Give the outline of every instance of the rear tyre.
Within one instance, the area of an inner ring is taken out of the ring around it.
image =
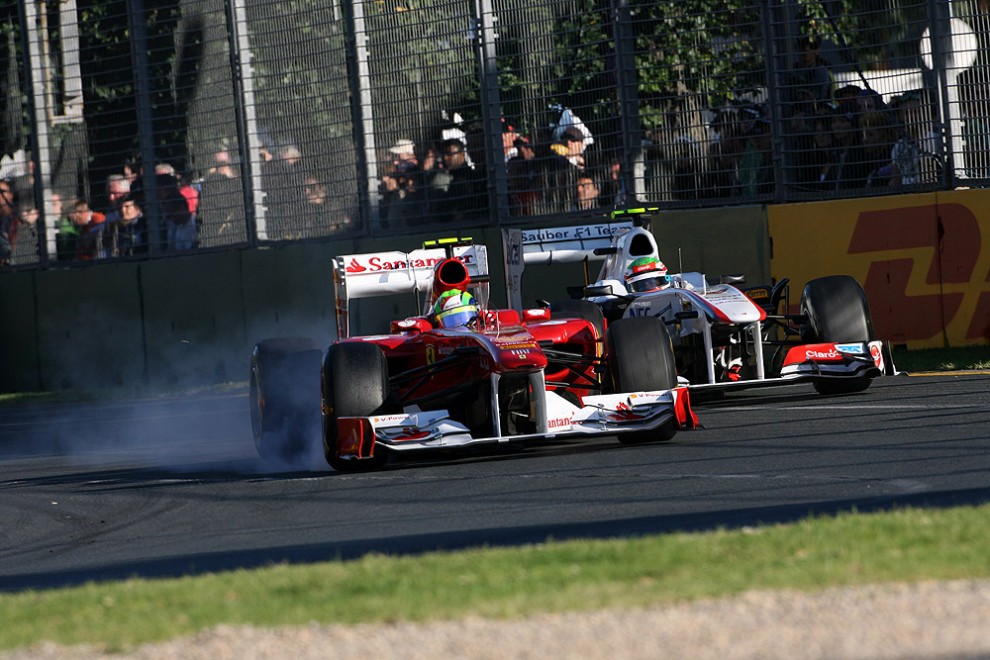
[[[662,321],[654,317],[633,317],[614,322],[609,326],[606,336],[606,344],[612,392],[651,391],[673,389],[677,384],[676,369],[670,336]],[[673,420],[659,429],[651,431],[619,434],[618,439],[625,444],[636,444],[644,442],[670,440],[676,433],[677,423]]]
[[[872,321],[865,292],[854,278],[844,275],[834,275],[811,280],[805,285],[799,310],[807,319],[807,323],[802,329],[802,340],[807,343],[839,343],[868,342],[873,336]],[[869,387],[871,380],[867,377],[848,380],[814,382],[814,387],[820,394],[846,394],[864,391]]]
[[[385,465],[388,457],[387,450],[375,446],[371,457],[363,459],[348,459],[337,456],[337,420],[342,417],[362,417],[389,412],[398,412],[388,406],[389,386],[388,366],[385,356],[377,345],[371,343],[345,342],[331,345],[324,359],[322,376],[323,430],[324,453],[328,464],[336,470],[348,472],[379,469]]]
[[[319,374],[322,349],[316,341],[308,338],[277,338],[260,341],[252,352],[249,380],[249,397],[253,435],[256,451],[262,458],[290,462],[306,457],[318,434],[320,420],[319,397]]]

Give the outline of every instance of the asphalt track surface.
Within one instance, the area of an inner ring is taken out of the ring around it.
[[[596,538],[789,522],[813,514],[878,510],[899,506],[950,506],[990,502],[990,375],[898,376],[878,380],[866,393],[822,398],[808,384],[735,393],[723,400],[695,406],[704,429],[679,433],[671,442],[625,447],[612,438],[552,443],[518,450],[394,462],[380,473],[336,474],[315,456],[308,466],[272,466],[255,458],[245,394],[91,404],[36,405],[0,408],[0,592],[136,577],[165,577],[291,562],[354,558],[370,552],[401,554],[479,546],[507,546],[578,537]]]

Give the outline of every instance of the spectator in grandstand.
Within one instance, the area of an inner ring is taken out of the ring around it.
[[[821,41],[816,35],[800,37],[795,45],[796,59],[794,66],[785,79],[786,83],[783,96],[786,104],[807,102],[816,103],[830,101],[832,97],[833,78],[827,62],[821,54]]]
[[[892,169],[892,150],[897,139],[897,135],[889,115],[881,110],[865,113],[861,118],[862,133],[864,156],[868,171],[865,186],[869,188],[876,188],[891,185]]]
[[[213,247],[230,244],[244,239],[246,232],[243,190],[239,163],[227,150],[219,150],[214,155],[215,163],[201,183],[201,189],[198,213],[200,245],[204,247]]]
[[[13,182],[9,179],[0,179],[0,267],[10,265],[13,255],[13,249],[17,239],[17,232],[19,223]]]
[[[540,170],[540,164],[536,156],[536,150],[527,137],[518,136],[513,140],[514,153],[506,160],[506,165],[510,204],[510,214],[524,216],[533,215],[543,187],[543,181]]]
[[[546,187],[544,198],[549,206],[548,211],[565,211],[573,209],[573,192],[576,188],[578,176],[585,170],[586,137],[578,126],[570,125],[557,133],[558,136],[550,146],[550,156],[546,163]]]
[[[437,204],[435,208],[435,219],[442,222],[452,222],[457,223],[481,217],[487,204],[487,190],[485,178],[479,171],[468,164],[466,146],[462,141],[456,138],[450,138],[441,142],[440,151],[442,167],[433,177],[430,183]]]
[[[871,168],[864,150],[858,115],[854,112],[844,112],[841,107],[831,116],[832,133],[835,146],[833,163],[829,169],[829,179],[824,182],[826,189],[834,191],[861,188],[865,187]]]
[[[578,210],[588,210],[600,207],[600,192],[595,177],[589,172],[584,172],[578,176],[575,194],[575,205]]]
[[[283,240],[295,238],[300,235],[300,229],[297,225],[300,211],[304,204],[304,183],[303,158],[301,150],[294,143],[286,143],[275,148],[272,159],[268,161],[264,167],[263,187],[266,194],[266,213],[268,238],[275,240]]]
[[[148,252],[147,233],[147,223],[141,205],[141,200],[136,196],[128,195],[121,200],[119,206],[120,217],[114,224],[113,228],[115,235],[117,252],[114,256],[130,256],[144,254]]]
[[[300,208],[295,230],[295,237],[302,238],[321,235],[344,230],[346,225],[350,222],[349,217],[335,209],[329,197],[327,184],[314,174],[308,174],[304,179],[303,189],[305,202]]]
[[[39,254],[39,238],[37,222],[40,216],[40,212],[34,203],[28,203],[20,209],[16,241],[13,247],[12,264],[19,265],[37,262]]]
[[[72,220],[71,215],[64,214],[64,206],[60,195],[52,193],[52,214],[51,218],[46,217],[46,222],[55,223],[56,229],[56,257],[58,261],[70,261],[74,259],[79,235],[79,230]]]
[[[702,162],[704,158],[704,147],[687,131],[678,134],[664,150],[666,160],[662,163],[669,180],[667,184],[669,192],[674,199],[683,201],[699,199],[699,182]]]
[[[835,107],[839,112],[857,114],[861,111],[861,107],[859,98],[864,89],[856,84],[849,84],[841,87],[834,92]]]
[[[736,180],[736,167],[745,145],[745,137],[739,115],[740,111],[733,107],[724,107],[716,112],[711,128],[712,139],[709,144],[707,151],[708,166],[705,181],[711,197],[725,197],[734,193]]]
[[[625,187],[625,183],[622,176],[622,168],[621,161],[617,158],[613,158],[609,164],[607,169],[607,173],[599,187],[600,189],[600,206],[613,209],[622,207],[627,201],[627,196]]]
[[[773,192],[774,184],[773,161],[773,153],[769,120],[762,118],[752,123],[746,138],[737,166],[737,194],[746,196],[769,194]]]
[[[129,183],[133,183],[141,175],[140,160],[135,158],[125,162],[122,169],[123,175],[128,181]]]
[[[131,181],[123,174],[113,174],[108,177],[106,186],[108,203],[108,212],[119,208],[120,201],[129,194]]]
[[[815,107],[812,103],[796,103],[790,107],[791,116],[787,118],[785,125],[786,132],[783,137],[784,151],[782,155],[785,169],[787,183],[797,190],[806,191],[812,189],[818,180],[821,154],[816,151],[814,142],[817,137]]]
[[[881,95],[873,89],[862,89],[856,99],[860,114],[886,111],[887,109]]]
[[[392,158],[390,165],[386,166],[380,187],[381,201],[381,217],[386,226],[394,229],[413,225],[426,214],[425,174],[416,155],[416,147],[414,141],[407,139],[400,139],[388,150]]]
[[[187,198],[180,192],[180,182],[174,174],[164,173],[156,173],[155,179],[158,209],[161,214],[164,231],[165,244],[167,252],[178,252],[188,250],[197,246],[197,227],[195,216],[189,212],[189,204]],[[147,205],[147,198],[139,195],[139,203],[142,209]]]
[[[908,92],[891,99],[890,108],[896,119],[899,136],[893,147],[891,157],[891,186],[912,185],[922,181],[922,166],[926,161],[925,154],[934,152],[936,134],[925,129],[926,123],[922,115],[921,95],[916,92]]]
[[[104,246],[105,215],[101,213],[92,211],[88,202],[84,199],[79,199],[73,205],[70,218],[77,232],[75,242],[74,259],[82,261],[90,261],[103,258],[107,255]]]
[[[812,133],[810,146],[804,151],[797,154],[797,164],[795,184],[800,191],[818,192],[835,189],[836,168],[838,160],[835,152],[836,146],[832,129],[832,112],[822,112],[811,118]]]
[[[106,228],[109,256],[115,257],[119,256],[118,241],[118,225],[121,219],[120,207],[121,201],[130,193],[130,181],[122,174],[113,174],[108,177],[106,187],[108,204],[105,211],[106,221]]]

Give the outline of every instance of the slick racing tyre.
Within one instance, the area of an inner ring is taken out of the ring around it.
[[[854,278],[844,275],[834,275],[811,280],[805,285],[800,305],[800,312],[807,318],[807,323],[802,329],[802,340],[806,343],[839,343],[868,342],[873,336],[872,321],[865,292]],[[869,387],[871,380],[865,377],[848,380],[816,381],[813,386],[820,394],[840,394],[864,391]]]
[[[362,417],[389,412],[400,412],[388,406],[389,384],[388,366],[385,356],[379,347],[371,343],[345,342],[331,345],[324,359],[322,375],[323,432],[324,454],[329,465],[339,471],[354,471],[379,469],[384,466],[388,456],[383,447],[375,446],[370,458],[342,458],[337,455],[338,417]]]
[[[598,340],[605,336],[605,319],[602,311],[598,305],[586,300],[569,300],[552,302],[550,306],[551,312],[551,317],[555,319],[576,318],[587,320],[595,327]]]
[[[670,335],[662,321],[654,317],[632,317],[613,322],[606,333],[606,346],[612,392],[654,391],[671,389],[677,386],[676,368]],[[675,435],[677,428],[675,420],[660,428],[652,431],[619,434],[617,439],[626,444],[669,440]]]
[[[305,455],[318,436],[320,419],[319,398],[319,373],[322,350],[317,341],[306,338],[277,338],[262,341],[255,346],[252,353],[249,378],[249,395],[253,436],[257,453],[263,458],[290,462]]]

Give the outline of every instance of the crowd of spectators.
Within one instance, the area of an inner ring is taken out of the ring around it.
[[[835,86],[815,40],[804,39],[797,44],[798,56],[775,112],[759,102],[726,105],[697,124],[682,120],[644,139],[648,198],[654,201],[768,197],[781,188],[813,198],[863,190],[934,183],[938,176],[938,137],[933,131],[932,112],[924,92],[908,92],[885,100],[869,88],[853,85]],[[434,140],[395,139],[383,152],[377,168],[380,174],[378,218],[384,229],[403,229],[428,224],[457,225],[487,220],[497,177],[504,177],[511,216],[524,216],[589,211],[618,207],[633,201],[626,190],[619,152],[605,148],[571,109],[560,108],[559,120],[544,130],[524,134],[507,119],[502,120],[501,155],[489,159],[485,152],[488,141],[480,126],[457,124],[441,130]],[[188,179],[167,162],[154,165],[154,198],[145,193],[147,178],[139,166],[127,164],[106,179],[103,200],[49,194],[57,234],[57,254],[48,256],[61,261],[88,261],[183,251],[242,243],[248,239],[244,171],[235,150],[219,147],[201,177]],[[349,211],[355,201],[333,193],[333,184],[316,170],[297,144],[265,139],[258,154],[265,208],[262,239],[287,240],[327,236],[354,228]],[[41,240],[31,167],[18,177],[0,178],[0,266],[36,263]],[[503,171],[487,172],[494,165]]]

